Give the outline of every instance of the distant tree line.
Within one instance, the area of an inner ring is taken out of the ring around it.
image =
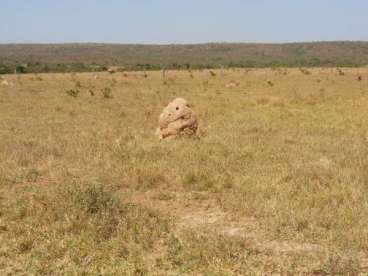
[[[61,63],[57,64],[44,64],[40,62],[16,64],[8,63],[0,63],[0,74],[4,74],[17,73],[21,74],[28,73],[45,73],[52,72],[56,73],[77,72],[89,72],[106,71],[107,67],[103,65],[95,64],[96,63],[90,64],[77,63],[65,64]]]
[[[208,69],[231,68],[241,68],[290,67],[357,67],[362,65],[348,60],[344,61],[322,60],[315,58],[314,59],[306,60],[276,61],[245,61],[221,63],[215,62],[193,64],[187,63],[152,64],[146,63],[138,63],[131,65],[113,66],[118,71],[144,71],[168,69],[173,70],[187,70],[191,69],[195,70]],[[94,63],[89,64],[79,63],[64,64],[66,63],[51,64],[38,62],[20,63],[22,64],[12,63],[0,63],[0,74],[7,74],[16,73],[20,74],[31,73],[47,73],[88,72],[98,72],[107,71],[110,66]]]
[[[350,41],[337,41],[332,42],[288,43],[281,44],[243,43],[223,43],[155,45],[117,44],[96,44],[92,43],[62,44],[0,44],[0,73],[15,73],[68,72],[83,72],[104,71],[112,68],[116,71],[143,70],[159,70],[164,68],[180,70],[195,69],[231,68],[236,67],[240,68],[269,67],[351,67],[368,65],[368,42]]]

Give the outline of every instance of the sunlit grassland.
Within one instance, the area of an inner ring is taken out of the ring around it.
[[[2,76],[10,85],[0,85],[0,274],[61,274],[200,275],[235,275],[265,273],[352,274],[367,272],[368,230],[368,69],[356,68],[317,68],[313,69],[237,69],[221,71],[168,71],[164,81],[161,72],[54,74]],[[200,121],[200,138],[160,141],[154,136],[158,116],[165,105],[179,95],[192,103]]]

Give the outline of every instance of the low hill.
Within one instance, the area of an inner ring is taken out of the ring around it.
[[[127,69],[157,69],[164,66],[177,69],[190,67],[195,68],[226,66],[231,67],[300,66],[360,66],[368,64],[368,42],[319,42],[275,44],[240,43],[221,43],[174,45],[144,45],[122,44],[97,44],[93,43],[79,44],[0,44],[0,72],[11,71],[17,66],[20,72],[66,71],[84,71],[103,70],[108,66],[121,66]]]

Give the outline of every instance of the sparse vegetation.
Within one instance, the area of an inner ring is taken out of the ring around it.
[[[106,87],[102,89],[102,92],[103,98],[108,99],[114,97],[112,96],[112,92],[111,88],[107,87]]]
[[[70,96],[74,97],[78,97],[78,96],[80,92],[78,89],[71,89],[67,90],[64,92]]]
[[[250,70],[225,70],[223,77],[208,78],[208,70],[190,72],[196,77],[191,79],[189,71],[167,71],[167,85],[163,85],[162,71],[150,72],[147,79],[141,78],[143,72],[115,73],[116,85],[111,89],[112,76],[108,72],[71,74],[39,74],[43,81],[36,81],[34,74],[21,75],[21,85],[14,74],[2,76],[10,85],[0,85],[0,275],[273,275],[364,275],[368,273],[368,206],[366,202],[368,195],[368,126],[366,122],[368,99],[368,68],[341,68],[345,77],[339,76],[336,68],[308,68],[309,74],[303,74],[297,67],[278,70],[254,68]],[[175,97],[184,97],[191,102],[198,116],[200,129],[206,134],[199,139],[180,139],[159,142],[156,137],[157,117],[165,105]],[[83,84],[75,90],[76,82]],[[219,77],[220,70],[212,69]]]

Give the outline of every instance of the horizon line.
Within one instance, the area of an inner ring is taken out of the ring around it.
[[[85,44],[96,45],[121,45],[154,46],[174,46],[197,45],[222,44],[250,44],[273,45],[296,44],[301,44],[324,43],[368,43],[368,40],[312,40],[310,41],[301,41],[279,42],[239,42],[221,41],[195,42],[182,42],[160,43],[146,43],[124,42],[4,42],[6,43],[0,42],[0,45],[81,45]]]

